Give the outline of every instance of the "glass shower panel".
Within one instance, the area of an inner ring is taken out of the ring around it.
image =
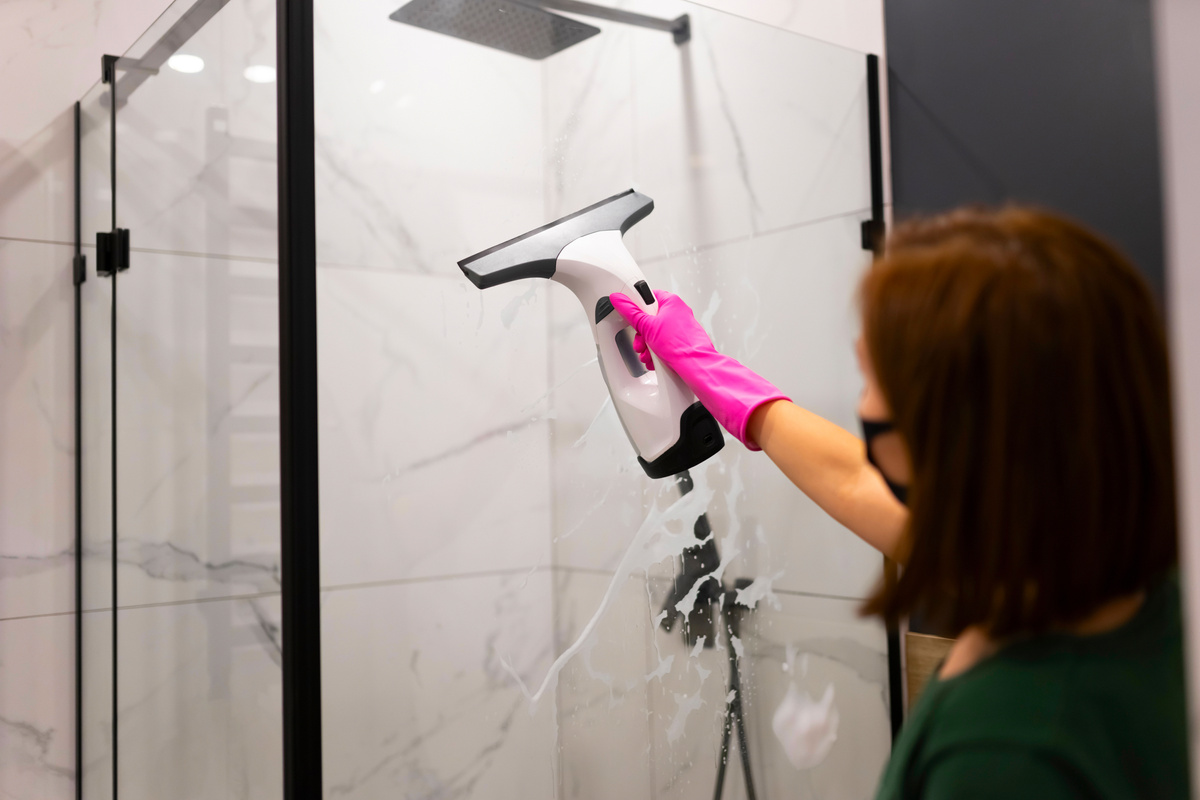
[[[274,9],[273,0],[185,1],[174,4],[129,51],[118,81],[117,226],[130,230],[130,269],[117,275],[118,602],[118,769],[120,798],[268,798],[282,795],[281,682],[279,628],[279,447]]]
[[[111,230],[112,207],[109,86],[97,83],[80,102],[80,207],[82,248],[86,261],[86,279],[80,287],[81,401],[81,493],[82,563],[81,588],[81,711],[82,773],[78,779],[87,800],[112,800],[112,564],[112,360],[112,305],[111,282],[96,275],[96,232]]]
[[[759,797],[870,797],[890,747],[885,633],[878,623],[857,619],[856,608],[879,574],[881,558],[809,502],[764,458],[731,441],[718,456],[692,472],[696,490],[710,493],[703,509],[716,545],[712,565],[676,558],[646,564],[659,554],[651,549],[627,577],[629,535],[648,509],[679,509],[678,488],[669,481],[650,483],[639,473],[601,383],[576,374],[592,355],[590,333],[573,297],[551,285],[553,418],[556,651],[575,641],[608,594],[615,600],[586,644],[593,656],[568,665],[558,686],[561,797],[709,797],[716,783],[729,686],[730,647],[738,658],[751,773]],[[691,304],[719,347],[772,379],[798,403],[852,430],[859,383],[853,357],[854,288],[870,257],[861,248],[860,222],[871,215],[865,56],[698,6],[645,3],[626,7],[660,15],[688,12],[694,37],[688,45],[672,50],[653,31],[615,27],[545,63],[547,93],[548,193],[554,217],[605,195],[618,176],[656,200],[656,210],[625,237],[652,285],[677,292]],[[792,688],[818,702],[830,692],[841,726],[835,743],[819,763],[799,769],[790,762],[772,728],[774,714]],[[741,798],[746,792],[735,734],[728,752],[724,797]],[[726,588],[715,626],[708,623],[696,596],[714,592],[713,565]],[[738,615],[738,642],[731,645],[724,631],[732,611]]]
[[[870,215],[866,56],[684,2],[624,2],[621,8],[665,18],[689,14],[692,40],[678,46],[667,32],[590,19],[601,32],[538,62],[429,29],[388,21],[401,0],[348,4],[317,0],[315,31],[325,794],[359,799],[417,795],[473,797],[688,798],[713,796],[735,655],[751,773],[761,796],[869,798],[890,747],[885,631],[855,612],[881,570],[881,557],[826,517],[759,455],[730,440],[718,456],[691,471],[688,495],[674,479],[650,481],[639,467],[600,377],[586,313],[563,286],[534,279],[479,291],[462,277],[456,261],[633,186],[655,200],[656,209],[624,237],[653,287],[681,293],[723,349],[767,375],[804,406],[850,428],[859,386],[853,355],[855,285],[870,257],[861,247],[860,223]],[[816,764],[793,766],[772,729],[772,717],[789,692],[829,700],[840,722],[835,742]],[[746,796],[736,734],[729,751],[724,798]],[[693,531],[701,514],[712,529],[713,562],[698,556]],[[441,0],[445,14],[489,4]],[[510,33],[477,28],[469,36],[503,42]]]
[[[315,3],[316,142],[320,428],[323,734],[326,797],[491,796],[546,797],[554,795],[554,711],[547,703],[531,715],[511,673],[533,683],[552,661],[549,423],[537,403],[547,392],[548,335],[544,284],[512,285],[482,295],[462,278],[454,261],[545,221],[542,158],[542,73],[539,65],[388,20],[398,4],[389,0]]]

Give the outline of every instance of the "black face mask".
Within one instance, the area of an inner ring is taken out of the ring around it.
[[[867,420],[860,417],[859,421],[862,428],[866,448],[867,460],[881,475],[889,489],[900,502],[907,505],[907,486],[893,482],[882,469],[877,462],[872,452],[872,440],[876,437],[894,430],[894,426],[892,421]]]

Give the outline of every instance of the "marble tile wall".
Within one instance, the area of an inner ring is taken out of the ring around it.
[[[542,189],[542,90],[538,63],[387,19],[402,4],[394,0],[371,0],[349,4],[324,1],[315,5],[317,127],[318,259],[322,264],[434,275],[461,281],[456,261],[545,222]]]
[[[532,686],[553,661],[548,356],[549,299],[545,282],[506,285],[481,292],[464,279],[455,262],[544,222],[542,73],[537,63],[387,20],[399,3],[373,0],[352,5],[320,1],[316,6],[317,148],[322,545],[324,722],[326,797],[382,798],[399,796],[552,797],[557,778],[555,703],[545,701],[532,711],[506,664]]]
[[[65,109],[55,117],[50,124],[19,146],[0,156],[0,227],[1,237],[73,244],[73,113]]]
[[[883,4],[881,0],[840,0],[836,2],[815,2],[811,0],[696,0],[697,4],[748,18],[825,42],[865,53],[882,54],[885,46]]]
[[[23,145],[0,156],[0,796],[68,800],[75,792],[74,417],[72,250],[72,116],[61,113],[50,125]]]
[[[118,81],[118,224],[131,230],[131,245],[141,249],[274,260],[277,248],[275,142],[276,134],[275,83],[248,81],[244,70],[255,65],[274,66],[274,4],[266,0],[233,0],[182,46],[179,53],[201,58],[204,65],[200,72],[186,73],[166,67],[139,85],[126,99]],[[187,4],[177,3],[133,45],[128,54],[136,58],[156,43]]]
[[[75,627],[74,614],[56,614],[29,618],[0,620],[0,794],[6,797],[63,800],[74,797],[75,776],[74,719],[75,711],[73,658]]]
[[[119,609],[118,796],[124,800],[149,800],[167,797],[184,797],[208,800],[256,800],[282,797],[282,741],[279,597],[269,597]]]
[[[0,528],[3,532],[3,571],[0,575],[0,605],[4,617],[29,616],[72,611],[74,604],[73,542],[74,538],[74,456],[73,299],[70,267],[73,249],[65,245],[0,238],[0,337],[0,348],[5,354],[0,363],[0,477]]]
[[[130,270],[117,278],[119,574],[121,606],[278,591],[278,477],[276,305],[272,267],[205,257],[135,252]],[[265,293],[248,295],[231,294],[240,273],[243,280],[263,283]]]
[[[468,576],[325,592],[322,605],[325,797],[359,800],[410,797],[513,798],[554,796],[556,720],[553,697],[531,710],[513,675],[529,685],[540,679],[553,659],[549,571],[478,577]]]
[[[13,149],[19,149],[99,80],[101,54],[123,52],[169,4],[169,0],[123,0],[116,2],[101,0],[12,0],[4,5],[0,37],[0,65],[4,78],[0,83],[0,106],[7,110],[0,122],[0,161]]]

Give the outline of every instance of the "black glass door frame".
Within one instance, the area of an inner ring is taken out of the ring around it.
[[[284,798],[321,798],[319,587],[317,485],[315,231],[311,4],[277,0],[279,19],[277,34],[279,177],[279,253],[281,457],[281,589],[283,614],[284,762],[281,780]],[[101,81],[108,89],[102,100],[109,137],[109,230],[96,233],[95,278],[111,281],[110,336],[107,342],[84,340],[81,286],[87,279],[82,224],[81,103],[75,103],[74,150],[75,254],[74,258],[75,486],[76,735],[75,740],[76,800],[85,800],[83,603],[84,557],[82,426],[84,395],[82,384],[85,348],[108,348],[110,360],[111,440],[110,465],[111,563],[109,595],[111,607],[111,799],[119,799],[118,709],[119,705],[118,592],[118,450],[117,343],[119,274],[130,267],[130,241],[137,233],[118,228],[118,111],[135,91],[229,2],[225,0],[196,0],[139,60],[106,54],[101,61]],[[285,20],[307,20],[307,31],[286,30]]]
[[[318,445],[316,226],[313,0],[276,0],[277,39],[278,253],[280,380],[281,553],[284,800],[319,800],[323,794],[322,763]]]

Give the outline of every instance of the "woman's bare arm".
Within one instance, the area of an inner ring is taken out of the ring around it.
[[[906,508],[893,496],[880,475],[867,461],[862,440],[838,426],[788,401],[781,400],[763,404],[752,414],[747,429],[749,435],[794,484],[833,518],[888,557],[895,559],[908,513]]]

